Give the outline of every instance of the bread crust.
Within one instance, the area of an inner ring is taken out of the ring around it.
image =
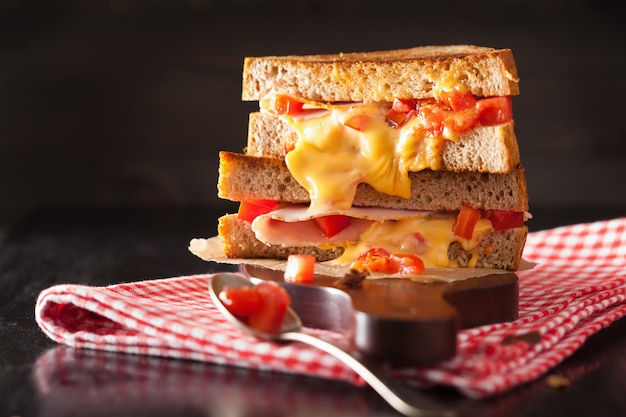
[[[315,256],[317,261],[321,262],[333,259],[341,255],[344,249],[340,247],[325,249],[310,246],[298,247],[284,247],[277,245],[267,245],[257,239],[248,222],[237,218],[236,214],[228,214],[221,217],[218,224],[218,233],[222,240],[225,256],[233,258],[247,258],[286,259],[290,253],[305,253]],[[474,267],[481,268],[492,268],[510,270],[518,270],[528,231],[527,226],[501,231],[491,231],[483,235],[481,242],[474,254],[476,261]],[[451,265],[458,267],[468,267],[472,254],[464,250],[458,243],[452,243],[448,249],[448,255]]]
[[[252,258],[275,259],[285,259],[291,254],[307,254],[315,256],[317,261],[321,262],[333,259],[343,254],[344,248],[340,247],[336,247],[331,249],[322,249],[313,246],[301,247],[285,247],[278,245],[268,245],[262,242],[257,239],[248,222],[237,218],[236,214],[228,214],[219,218],[218,223],[218,235],[222,238],[224,253],[227,257],[234,258]]]
[[[324,55],[247,57],[244,61],[243,72],[242,97],[243,101],[258,101],[271,94],[288,94],[318,101],[390,102],[395,98],[433,98],[436,82],[444,77],[448,77],[457,83],[462,83],[477,97],[519,95],[518,74],[514,58],[511,49],[498,49],[469,45],[450,45],[445,46],[425,46],[406,49],[370,52],[329,54]]]
[[[441,170],[452,171],[469,171],[499,173],[507,173],[515,170],[520,163],[520,154],[517,140],[514,130],[514,121],[494,126],[478,126],[460,134],[458,141],[445,140],[441,155],[442,161]],[[277,158],[284,158],[288,150],[294,147],[298,139],[298,133],[284,118],[270,113],[262,112],[254,112],[249,115],[248,138],[246,150],[247,155]]]
[[[523,211],[528,211],[528,200],[526,180],[523,165],[519,164],[511,172],[504,174],[493,174],[489,173],[437,171],[425,170],[408,174],[411,181],[411,197],[407,199],[378,192],[371,186],[364,184],[358,185],[353,205],[399,209],[426,210],[458,210],[461,205],[470,205],[476,208]],[[266,199],[294,203],[310,203],[309,193],[292,176],[283,159],[260,157],[222,151],[220,157],[218,184],[218,197],[238,202],[247,199]]]

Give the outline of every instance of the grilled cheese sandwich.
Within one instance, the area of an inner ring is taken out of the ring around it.
[[[517,75],[511,51],[458,45],[446,47],[428,47],[360,54],[247,58],[244,64],[243,99],[260,101],[260,110],[251,114],[246,154],[220,153],[219,197],[241,202],[239,213],[222,216],[218,228],[226,256],[240,258],[284,258],[291,253],[312,253],[321,261],[347,268],[354,267],[367,251],[376,250],[419,256],[428,267],[479,267],[515,270],[519,264],[527,232],[525,222],[529,217],[525,177],[514,132],[511,97],[518,93]]]

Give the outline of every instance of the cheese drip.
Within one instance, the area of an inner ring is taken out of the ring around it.
[[[385,117],[388,108],[382,105],[370,105],[360,104],[351,106],[335,106],[309,117],[285,117],[297,132],[299,138],[294,147],[285,158],[287,166],[293,176],[310,194],[312,210],[339,209],[348,209],[352,204],[358,183],[367,183],[381,193],[409,198],[411,193],[411,183],[407,173],[429,168],[435,170],[440,168],[444,137],[427,137],[420,128],[423,119],[415,117],[401,127],[391,129]],[[368,120],[360,130],[347,125],[352,118],[366,116]]]

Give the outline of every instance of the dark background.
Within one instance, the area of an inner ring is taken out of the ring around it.
[[[223,411],[238,415],[333,415],[389,415],[389,408],[371,392],[313,379],[302,380],[233,369],[149,358],[127,372],[122,366],[128,358],[107,353],[95,362],[87,350],[68,350],[46,337],[34,323],[33,306],[40,291],[55,284],[101,285],[224,270],[223,265],[204,262],[186,251],[190,237],[214,235],[216,217],[233,206],[216,198],[218,150],[240,151],[245,145],[248,115],[258,104],[240,102],[241,66],[246,55],[323,53],[410,47],[429,44],[470,43],[514,50],[521,81],[521,95],[514,99],[517,135],[527,171],[534,229],[626,213],[626,135],[623,99],[626,87],[623,14],[600,1],[530,0],[427,1],[387,0],[262,1],[248,0],[0,0],[0,356],[0,412],[1,416],[210,415]],[[527,416],[624,415],[626,323],[622,320],[595,335],[553,371],[572,380],[571,388],[552,390],[542,378],[508,394],[483,402],[453,396],[451,400],[460,415]],[[44,361],[48,353],[60,352],[51,363]]]
[[[584,209],[626,213],[626,131],[624,120],[626,81],[623,15],[615,10],[619,2],[585,1],[499,1],[495,0],[422,2],[401,0],[379,1],[333,1],[91,0],[40,1],[0,0],[0,225],[10,225],[41,209],[198,208],[227,209],[232,206],[216,197],[218,150],[240,151],[246,144],[247,116],[258,104],[240,102],[242,61],[247,55],[325,53],[401,48],[429,44],[469,43],[513,50],[521,80],[521,95],[513,100],[518,140],[527,172],[532,211]]]

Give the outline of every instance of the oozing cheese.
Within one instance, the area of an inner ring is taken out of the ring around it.
[[[420,112],[398,127],[391,127],[386,117],[390,107],[384,103],[351,103],[343,105],[321,103],[302,99],[305,105],[320,110],[310,115],[282,116],[292,125],[299,137],[294,149],[287,153],[286,163],[293,176],[309,192],[313,210],[331,208],[345,209],[350,208],[358,183],[367,183],[380,192],[405,198],[410,198],[410,182],[407,172],[428,169],[438,170],[442,163],[441,154],[445,140],[458,140],[458,134],[445,125],[441,134],[435,135],[427,132],[432,122]],[[436,100],[444,94],[454,91],[463,92],[467,88],[458,82],[459,77],[454,66],[436,82],[433,88]],[[369,122],[356,128],[347,123],[353,116],[367,115]],[[268,97],[260,102],[262,110],[271,112],[275,97]],[[437,104],[422,103],[427,107],[431,107],[434,115],[442,109]]]
[[[383,248],[394,254],[417,254],[428,267],[455,267],[448,258],[448,248],[452,242],[458,242],[463,249],[471,253],[480,245],[480,238],[483,233],[492,230],[492,224],[488,219],[482,218],[478,220],[470,239],[461,238],[453,233],[453,227],[456,217],[454,213],[441,213],[360,207],[333,213],[351,217],[352,221],[348,227],[332,237],[326,237],[312,219],[328,214],[311,212],[306,206],[293,205],[283,207],[257,217],[252,223],[251,227],[259,240],[269,245],[277,245],[290,247],[305,246],[315,246],[328,249],[339,245],[345,248],[343,255],[331,262],[338,265],[349,266],[363,253],[372,248]]]
[[[313,210],[322,210],[327,207],[346,209],[350,208],[358,183],[367,182],[380,191],[390,194],[401,194],[405,186],[392,160],[385,155],[394,155],[392,141],[388,141],[386,135],[387,127],[378,109],[373,106],[361,106],[358,110],[350,109],[346,111],[331,110],[318,117],[301,119],[291,119],[292,124],[300,136],[295,148],[285,156],[287,165],[294,178],[309,191]],[[372,119],[366,131],[362,132],[345,126],[343,122],[348,116],[357,113],[370,115]]]
[[[287,166],[294,177],[310,194],[313,209],[318,210],[329,208],[347,209],[351,206],[358,184],[363,182],[369,184],[379,192],[409,198],[411,185],[407,172],[429,168],[439,169],[441,162],[441,151],[445,137],[429,137],[423,134],[420,128],[421,118],[415,117],[401,127],[391,129],[385,117],[388,108],[377,105],[354,105],[342,108],[337,106],[310,117],[287,117],[299,136],[295,148],[286,155]],[[357,115],[366,115],[369,119],[361,131],[345,125],[346,121]]]
[[[419,217],[418,218],[404,219],[396,221],[386,221],[372,224],[356,243],[347,245],[344,254],[332,262],[339,265],[349,265],[361,254],[371,248],[382,247],[393,253],[409,253],[419,255],[427,267],[456,267],[448,258],[448,248],[452,242],[459,242],[463,249],[473,254],[468,266],[473,267],[476,261],[476,254],[471,252],[480,245],[480,235],[492,229],[491,222],[486,219],[480,219],[475,228],[471,239],[464,239],[453,234],[454,217],[436,219]],[[423,239],[417,239],[414,234],[420,234]]]

